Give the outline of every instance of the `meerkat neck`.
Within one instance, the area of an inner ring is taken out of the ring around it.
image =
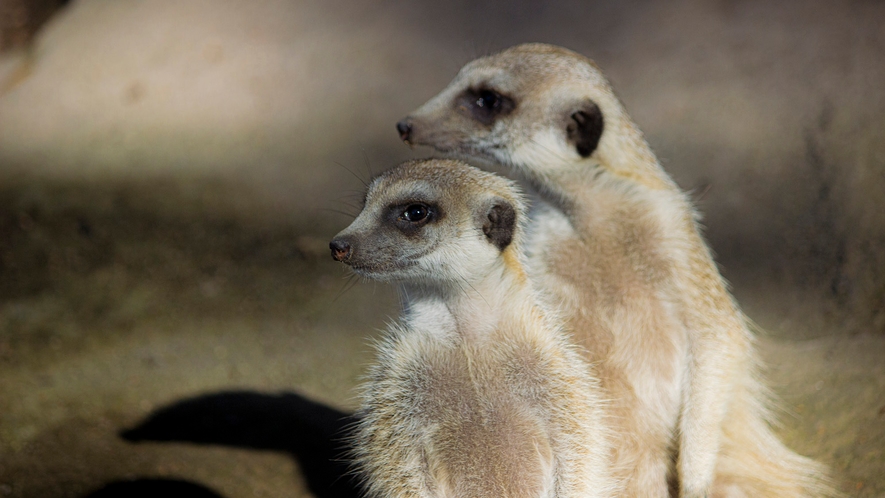
[[[437,327],[442,323],[448,323],[465,339],[482,338],[496,329],[501,321],[519,319],[517,311],[528,309],[534,306],[532,290],[522,267],[509,262],[509,250],[505,250],[504,254],[488,273],[480,277],[469,278],[456,282],[447,282],[442,284],[410,283],[403,284],[401,288],[409,321],[414,325],[427,321],[429,326]]]
[[[614,121],[607,129],[609,140],[603,140],[595,153],[584,160],[562,159],[558,163],[549,156],[539,157],[519,154],[512,158],[514,167],[519,171],[532,188],[547,202],[571,219],[587,215],[586,211],[599,203],[587,197],[592,190],[605,192],[605,197],[612,195],[628,198],[632,203],[641,199],[652,200],[661,192],[679,193],[678,187],[662,168],[637,127],[626,117]]]

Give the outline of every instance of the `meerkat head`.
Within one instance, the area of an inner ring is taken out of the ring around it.
[[[592,61],[574,52],[555,46],[540,44],[524,44],[468,63],[442,92],[396,125],[401,137],[407,143],[431,146],[443,152],[497,162],[534,175],[554,174],[557,168],[577,164],[584,166],[604,163],[605,149],[618,149],[619,130],[626,115],[602,73]]]
[[[330,243],[333,259],[347,264],[358,274],[372,279],[444,284],[448,282],[464,282],[487,275],[508,251],[516,251],[524,206],[513,182],[454,160],[422,160],[406,162],[376,177],[369,185],[363,209],[351,225],[337,235]]]

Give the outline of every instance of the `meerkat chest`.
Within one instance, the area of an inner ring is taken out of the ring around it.
[[[543,412],[549,401],[545,398],[544,377],[537,367],[544,360],[530,353],[523,355],[494,348],[481,349],[463,345],[456,345],[424,356],[415,367],[420,369],[424,379],[419,389],[412,390],[415,396],[424,399],[421,410],[430,422],[438,422],[442,419],[448,419],[457,424],[465,423],[485,425],[496,427],[507,421],[513,422],[517,419]]]

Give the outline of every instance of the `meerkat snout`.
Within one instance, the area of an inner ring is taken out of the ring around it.
[[[409,119],[405,118],[397,123],[396,127],[402,141],[408,143],[411,135],[412,125]]]
[[[331,241],[329,245],[333,260],[341,262],[346,262],[350,257],[352,253],[352,248],[350,242],[340,238],[336,238]]]

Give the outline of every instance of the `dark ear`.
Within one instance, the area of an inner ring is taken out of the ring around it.
[[[567,123],[566,128],[568,140],[574,146],[581,157],[588,157],[596,150],[604,128],[604,122],[601,110],[594,102],[588,100],[572,111],[567,118]]]
[[[484,233],[491,243],[495,245],[498,249],[503,251],[512,241],[516,222],[516,211],[512,205],[502,199],[498,199],[489,209],[483,220],[482,228]]]

